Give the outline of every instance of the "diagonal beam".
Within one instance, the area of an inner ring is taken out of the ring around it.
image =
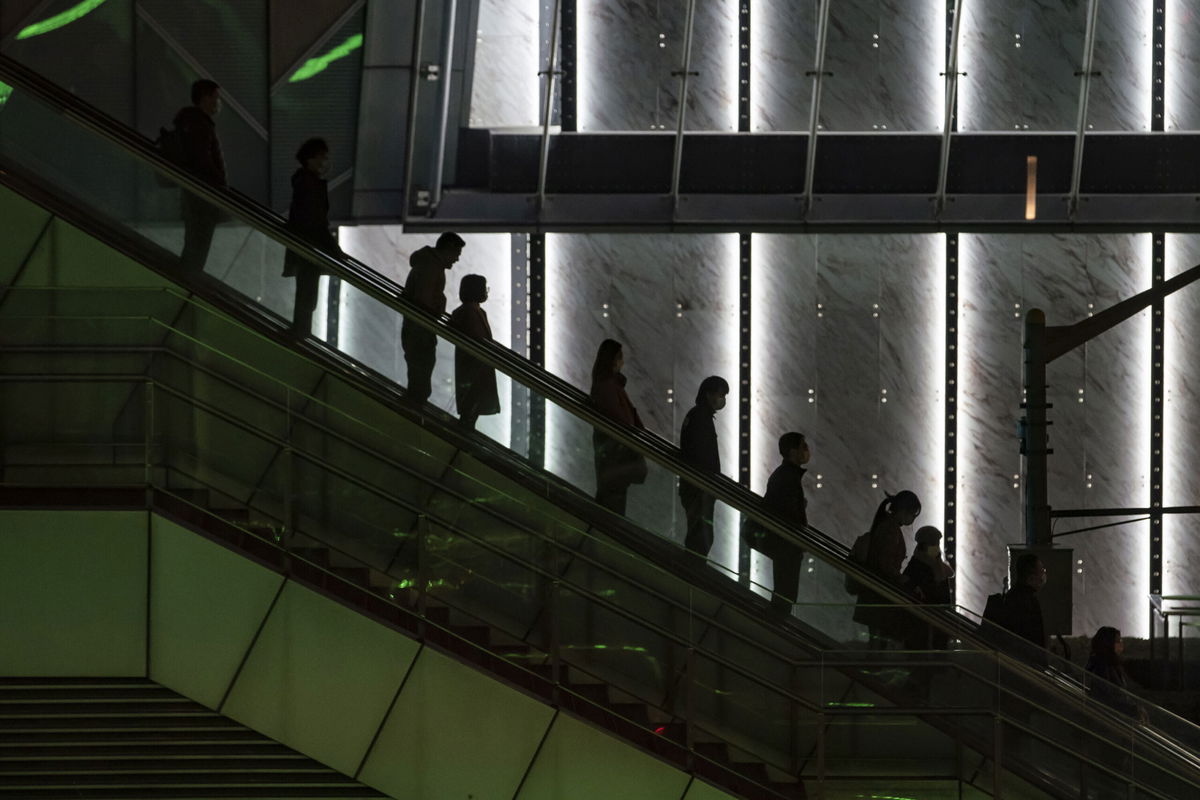
[[[678,73],[680,80],[680,88],[678,105],[677,128],[675,140],[671,184],[672,208],[677,209],[678,207],[683,145],[689,81],[691,74],[691,58],[696,0],[689,0],[686,14],[684,51],[682,67]]]
[[[290,76],[327,46],[332,38],[343,29],[353,16],[359,12],[365,5],[365,0],[355,0],[336,20],[332,22],[324,32],[306,48],[298,58],[283,71],[270,87],[270,93],[273,94],[287,84]]]
[[[1080,94],[1077,115],[1071,185],[1068,201],[1068,210],[1070,217],[1074,219],[1078,206],[1085,139],[1085,132],[1091,81],[1094,75],[1093,62],[1096,22],[1100,0],[1089,0],[1081,71]]]
[[[817,150],[817,142],[822,88],[824,79],[827,75],[824,68],[825,64],[830,0],[821,0],[818,13],[818,23],[814,69],[810,74],[813,78],[813,91],[810,110],[810,120],[806,152],[806,163],[803,194],[801,200],[801,216],[807,215],[811,206]]]
[[[944,210],[952,134],[956,127],[957,101],[957,86],[960,73],[958,61],[963,0],[954,0],[953,9],[951,13],[953,17],[947,45],[945,80],[945,102],[941,148],[935,205],[935,216],[939,217]]]

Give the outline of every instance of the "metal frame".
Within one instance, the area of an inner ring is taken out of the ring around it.
[[[751,489],[752,453],[752,399],[753,395],[752,372],[752,285],[753,276],[752,234],[742,232],[739,236],[739,359],[738,382],[738,481],[744,488]],[[737,571],[739,583],[749,586],[751,560],[750,549],[742,539],[737,537]]]
[[[528,292],[527,323],[528,359],[536,367],[545,369],[545,326],[546,304],[545,297],[546,251],[545,234],[539,233],[528,236],[528,271],[527,280]],[[528,460],[535,466],[545,466],[546,402],[541,395],[534,396],[531,390],[529,399],[528,448]]]
[[[1078,107],[1070,194],[1068,198],[1068,212],[1073,219],[1078,209],[1083,160],[1087,114],[1091,80],[1094,75],[1093,68],[1093,60],[1097,17],[1100,0],[1089,0],[1088,5],[1082,65],[1079,73],[1080,79],[1080,97]]]
[[[738,42],[738,78],[739,82],[738,99],[738,132],[751,132],[752,64],[751,0],[737,0],[739,9],[738,18],[739,29]]]
[[[287,84],[289,77],[300,67],[313,57],[360,11],[366,6],[366,0],[353,0],[346,10],[291,63],[270,85],[269,94],[273,94]]]
[[[816,51],[813,70],[810,74],[813,79],[813,89],[810,108],[810,117],[806,153],[806,163],[804,175],[804,188],[801,200],[800,216],[808,217],[812,204],[814,177],[817,151],[821,94],[824,78],[832,74],[825,72],[825,62],[830,4],[830,0],[821,0],[818,15],[818,26],[816,44]]]
[[[560,126],[562,132],[575,132],[578,126],[577,109],[577,0],[563,0],[560,19],[561,29],[561,58],[563,75],[561,88],[560,109]]]
[[[443,39],[440,60],[442,68],[440,78],[438,116],[438,135],[435,145],[435,153],[430,190],[430,214],[436,214],[441,201],[444,170],[451,88],[453,81],[453,64],[457,17],[458,0],[443,0],[445,10],[443,20]]]
[[[1164,356],[1165,330],[1165,299],[1160,297],[1151,306],[1151,365],[1150,388],[1151,397],[1150,424],[1150,468],[1151,476],[1149,497],[1150,521],[1149,554],[1150,558],[1149,593],[1159,595],[1163,594],[1163,574],[1165,570],[1163,540],[1164,467],[1163,448],[1164,443],[1165,381]],[[1159,287],[1165,282],[1165,232],[1159,231],[1152,235],[1152,287]]]
[[[691,70],[691,58],[693,39],[696,0],[688,0],[685,24],[685,35],[683,61],[680,69],[672,73],[680,78],[680,83],[677,114],[677,126],[674,145],[673,162],[670,192],[673,211],[678,209],[680,193],[679,189],[680,183],[689,83],[689,78],[696,73]]]
[[[559,46],[558,39],[560,26],[559,21],[563,0],[554,0],[553,12],[550,21],[550,38],[546,68],[541,74],[547,76],[543,94],[542,132],[539,155],[537,190],[537,203],[539,210],[545,202],[550,136],[550,129],[553,110],[555,76],[559,73],[557,66]]]
[[[958,67],[959,45],[963,0],[954,0],[953,5],[947,8],[948,20],[945,76],[945,103],[943,121],[943,129],[934,214],[940,217],[945,205],[946,191],[952,134],[957,128],[957,86],[960,73]]]

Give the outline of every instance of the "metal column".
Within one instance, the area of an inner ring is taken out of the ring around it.
[[[740,257],[739,266],[739,322],[738,423],[738,480],[744,487],[751,488],[751,449],[752,355],[751,346],[752,296],[751,292],[752,276],[752,233],[740,233],[739,238]],[[751,560],[750,549],[739,536],[737,540],[739,583],[749,586]]]
[[[545,234],[539,233],[529,235],[528,252],[528,336],[528,358],[538,368],[545,368],[545,293],[546,251]],[[529,403],[529,424],[528,428],[529,444],[529,460],[535,466],[543,466],[545,457],[546,414],[545,399],[531,395]]]
[[[578,68],[577,53],[577,0],[562,0],[561,14],[561,65],[562,73],[560,106],[561,110],[561,132],[577,132],[577,72]]]

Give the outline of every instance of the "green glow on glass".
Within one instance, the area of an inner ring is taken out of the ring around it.
[[[874,794],[868,795],[859,794],[855,797],[873,800],[915,800],[917,799],[905,796],[881,795]]]
[[[872,708],[876,706],[876,704],[871,702],[835,702],[831,701],[826,704],[829,707],[840,707],[863,708]]]
[[[0,108],[3,107],[13,92],[13,87],[0,81]]]
[[[363,34],[355,34],[339,45],[323,55],[309,59],[287,80],[290,84],[308,79],[325,70],[332,62],[345,57],[363,45]]]
[[[20,40],[30,38],[50,32],[65,26],[81,18],[102,5],[107,0],[84,0],[75,6],[49,18],[25,27],[17,34],[16,39]]]

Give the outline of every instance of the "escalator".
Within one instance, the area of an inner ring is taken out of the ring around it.
[[[965,621],[949,612],[905,607],[905,598],[879,585],[895,614],[944,629],[962,646],[946,654],[868,650],[842,585],[846,570],[868,586],[874,581],[845,563],[845,548],[814,530],[791,531],[762,509],[758,498],[731,482],[696,473],[662,440],[612,427],[578,392],[508,351],[465,339],[409,305],[397,288],[356,262],[332,260],[294,240],[276,217],[235,196],[216,195],[159,159],[145,141],[10,61],[0,59],[0,79],[16,87],[0,113],[0,163],[7,250],[0,314],[5,350],[5,484],[147,485],[182,497],[198,491],[237,512],[246,531],[316,560],[384,600],[423,614],[446,614],[528,647],[519,666],[547,670],[559,703],[626,708],[634,728],[668,737],[689,754],[691,769],[744,796],[798,796],[804,782],[828,788],[868,777],[891,782],[933,774],[986,793],[1073,798],[1112,791],[1139,797],[1185,797],[1200,789],[1193,728],[1156,709],[1145,728],[1089,704],[1069,669],[1037,669],[992,651]],[[315,338],[297,342],[288,333],[290,284],[274,277],[286,244],[341,280],[343,294],[365,319],[414,320],[498,368],[558,425],[560,446],[544,455],[539,435],[512,447],[464,429],[443,412],[406,403],[397,366]],[[795,611],[785,622],[766,618],[766,603],[715,570],[693,563],[647,521],[620,519],[590,502],[591,432],[597,428],[649,456],[653,483],[673,486],[677,475],[798,544],[811,556]],[[179,274],[178,193],[217,205],[236,244],[200,275]],[[580,685],[603,686],[602,697],[581,697]]]

